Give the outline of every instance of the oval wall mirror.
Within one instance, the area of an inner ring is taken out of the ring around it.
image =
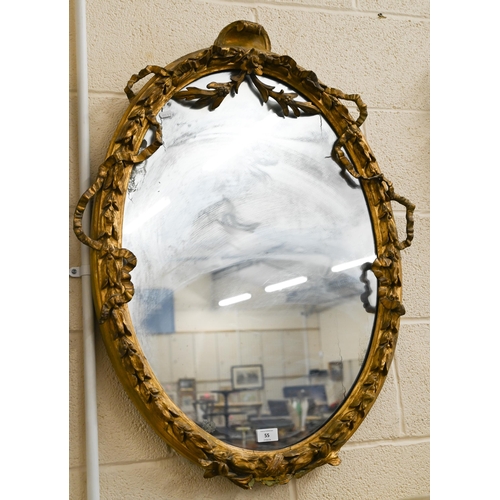
[[[148,422],[176,450],[205,469],[205,477],[223,475],[245,489],[257,482],[280,485],[323,464],[338,465],[338,450],[358,428],[379,393],[392,360],[402,313],[400,251],[410,245],[413,235],[413,204],[395,193],[391,183],[383,175],[359,128],[368,114],[360,98],[323,85],[312,72],[302,69],[289,57],[272,54],[268,35],[260,25],[240,20],[225,27],[211,48],[187,55],[164,68],[149,66],[131,78],[125,90],[131,102],[117,129],[96,181],[80,200],[74,218],[75,233],[82,242],[90,246],[95,307],[100,321],[103,338],[115,370],[129,395]],[[399,241],[392,214],[391,201],[404,205],[407,215],[406,240]],[[94,198],[92,235],[82,232],[82,216],[89,201]],[[153,75],[136,95],[132,89],[139,80]],[[352,118],[342,100],[357,106],[357,118]]]

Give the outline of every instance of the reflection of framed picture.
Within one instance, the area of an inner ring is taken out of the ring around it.
[[[241,365],[231,367],[231,375],[232,387],[234,390],[253,389],[261,389],[264,387],[263,366],[261,365]]]
[[[343,362],[341,361],[337,361],[333,362],[329,362],[329,371],[331,380],[336,381],[343,381]]]
[[[196,380],[193,378],[186,378],[182,379],[178,379],[178,391],[192,391],[194,392],[196,388]]]

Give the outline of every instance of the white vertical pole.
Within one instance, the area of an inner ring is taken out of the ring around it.
[[[81,244],[81,270],[83,321],[84,362],[85,410],[86,452],[87,500],[99,500],[100,495],[99,486],[99,467],[96,380],[95,341],[93,308],[89,267],[90,261],[89,247]],[[86,30],[86,7],[85,0],[76,0],[76,34],[77,78],[78,106],[78,144],[79,158],[80,192],[84,192],[90,187],[90,158],[89,133],[87,47]],[[86,234],[90,233],[89,214],[85,214],[83,221],[83,229]]]

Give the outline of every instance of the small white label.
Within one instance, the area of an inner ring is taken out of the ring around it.
[[[268,429],[260,429],[256,430],[257,440],[258,443],[265,442],[278,441],[278,429],[276,428],[270,428]]]

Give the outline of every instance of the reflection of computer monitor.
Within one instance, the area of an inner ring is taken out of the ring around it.
[[[285,398],[299,398],[306,397],[312,399],[316,401],[327,401],[325,386],[321,384],[320,385],[296,386],[283,387],[283,394]]]
[[[273,416],[288,416],[289,414],[288,406],[287,404],[287,400],[268,400],[268,405],[270,413]]]

